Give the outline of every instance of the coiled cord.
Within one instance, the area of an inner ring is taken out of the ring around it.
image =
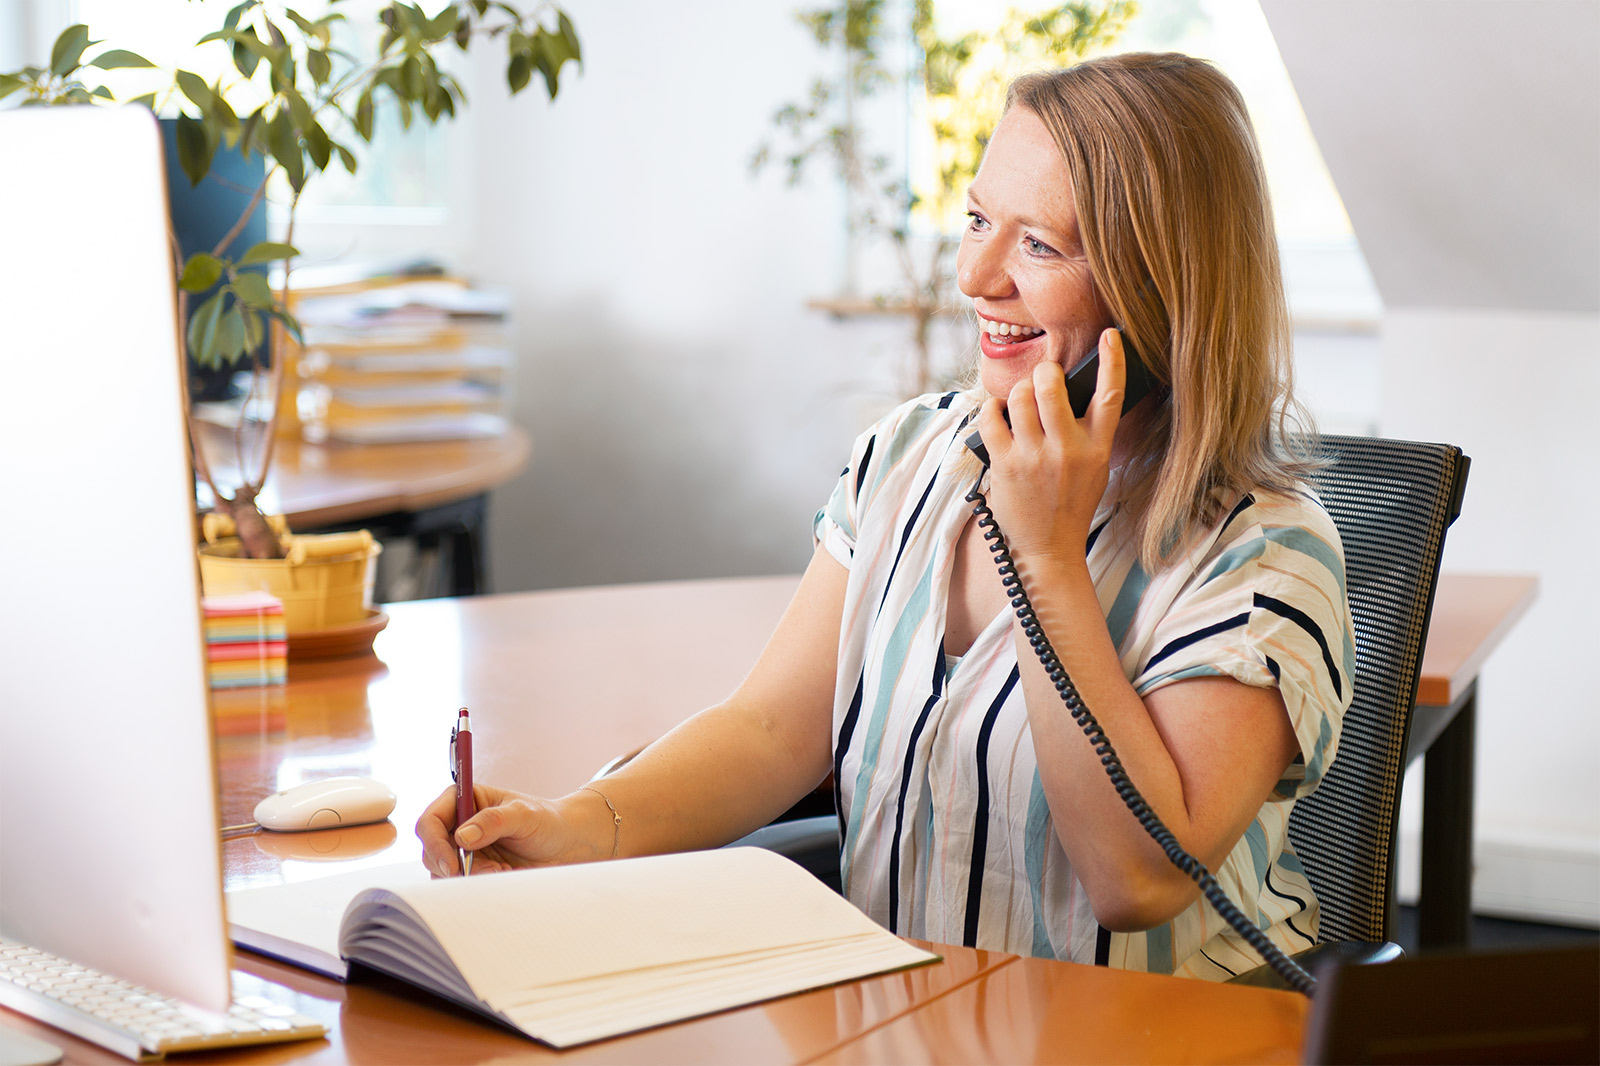
[[[974,504],[973,514],[993,556],[1023,632],[1072,717],[1090,741],[1118,795],[1148,833],[1162,849],[1170,862],[1194,881],[1213,908],[1291,988],[1308,996],[1313,995],[1317,980],[1292,960],[1238,909],[1203,863],[1186,852],[1137,790],[1096,718],[1085,704],[1040,625],[1003,536],[983,493],[975,486],[964,498]]]

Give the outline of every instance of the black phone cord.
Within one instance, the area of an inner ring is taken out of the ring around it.
[[[1025,634],[1067,709],[1089,740],[1119,796],[1148,833],[1163,850],[1170,862],[1194,881],[1213,908],[1291,988],[1308,996],[1313,995],[1317,980],[1292,960],[1238,909],[1203,863],[1187,853],[1145,800],[1130,779],[1104,731],[1079,694],[1039,622],[998,525],[983,493],[975,486],[964,498],[974,504],[973,511]]]

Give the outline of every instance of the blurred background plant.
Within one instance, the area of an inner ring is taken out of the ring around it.
[[[197,471],[212,493],[214,510],[233,520],[246,558],[282,558],[283,542],[256,504],[271,467],[285,359],[281,357],[286,336],[299,337],[299,326],[287,309],[296,207],[309,182],[336,165],[353,174],[358,166],[355,138],[372,143],[381,111],[394,109],[401,129],[454,117],[467,98],[443,61],[450,47],[466,53],[476,39],[496,39],[504,45],[506,87],[516,95],[540,75],[549,98],[555,99],[563,66],[581,62],[580,41],[568,16],[553,3],[541,3],[526,11],[500,0],[455,0],[429,16],[419,5],[396,0],[381,8],[375,46],[361,50],[336,32],[346,20],[338,0],[329,0],[313,16],[279,3],[243,0],[228,9],[219,27],[196,41],[194,55],[225,48],[224,72],[210,80],[188,69],[161,70],[138,53],[119,48],[101,50],[85,24],[71,25],[55,39],[48,64],[0,74],[0,96],[23,106],[129,103],[174,116],[177,156],[185,178],[194,186],[211,176],[219,152],[259,157],[265,170],[240,216],[213,249],[182,256],[174,239],[179,321],[188,323],[184,341],[190,359],[203,368],[248,367],[250,384],[233,429],[241,481],[224,492],[213,477],[191,412],[188,428]],[[255,243],[234,257],[230,247],[279,181],[287,191],[283,239]],[[155,89],[121,101],[105,83],[104,72],[146,68],[156,73]],[[257,396],[266,398],[267,423],[246,433]],[[263,271],[278,264],[275,287]],[[187,307],[191,296],[200,298],[191,316]]]
[[[964,223],[965,198],[1012,79],[1028,70],[1067,66],[1111,45],[1138,11],[1137,0],[1085,0],[1027,13],[1012,7],[980,29],[952,30],[933,0],[913,0],[909,6],[889,0],[848,0],[796,14],[825,54],[838,61],[839,76],[816,78],[804,99],[783,105],[772,118],[777,134],[754,152],[752,170],[780,165],[791,185],[801,181],[811,163],[825,160],[845,187],[852,253],[890,252],[893,279],[869,294],[861,294],[851,269],[839,297],[812,303],[835,314],[901,313],[912,320],[911,351],[895,387],[904,398],[949,385],[963,368],[938,363],[931,332],[935,318],[959,310],[953,259]],[[882,124],[863,122],[863,111],[894,93],[904,94],[910,130],[901,151],[890,151],[868,133]]]

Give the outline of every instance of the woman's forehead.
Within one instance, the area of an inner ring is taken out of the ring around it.
[[[1002,213],[1022,223],[1069,232],[1076,231],[1076,217],[1070,173],[1059,148],[1046,125],[1034,112],[1022,107],[1013,107],[1002,119],[991,138],[978,173],[969,190],[974,201],[990,212]]]

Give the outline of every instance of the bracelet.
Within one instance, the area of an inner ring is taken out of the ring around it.
[[[615,858],[619,855],[620,835],[620,827],[622,823],[622,817],[607,796],[599,790],[590,785],[586,784],[579,789],[593,792],[603,800],[613,816],[614,828],[613,849],[610,858]]]

